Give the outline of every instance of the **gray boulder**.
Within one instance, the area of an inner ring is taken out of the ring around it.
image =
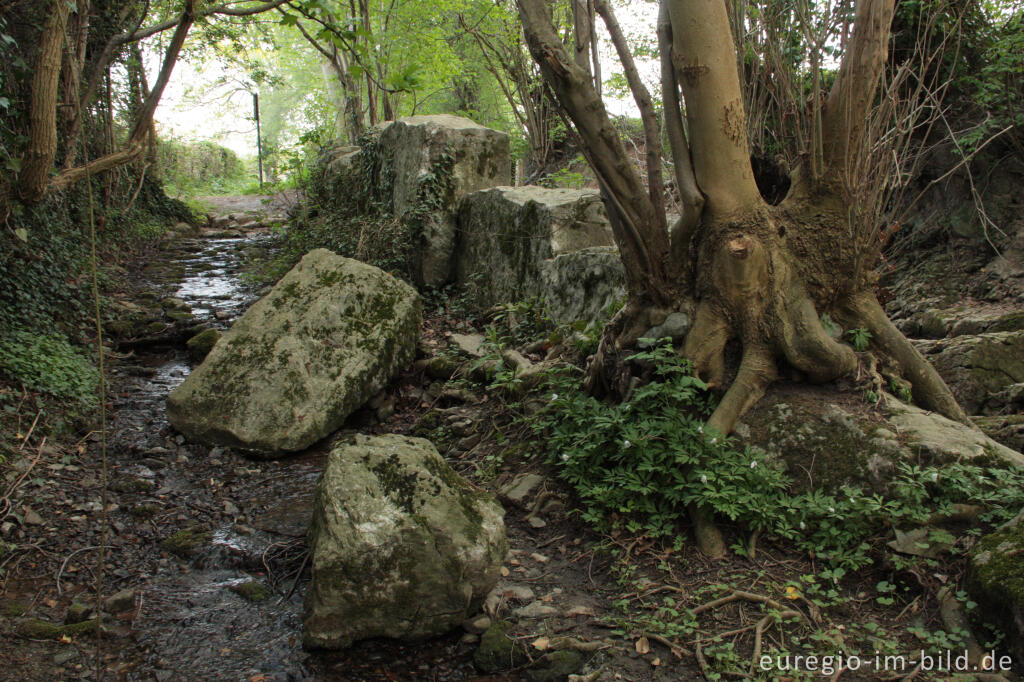
[[[380,158],[376,180],[378,188],[388,188],[392,211],[400,219],[410,223],[420,242],[414,250],[413,277],[419,285],[440,286],[448,282],[452,274],[454,249],[456,240],[456,212],[459,201],[468,194],[482,189],[509,184],[511,169],[508,135],[477,124],[466,118],[449,115],[408,117],[384,124],[377,132],[377,147]]]
[[[981,538],[974,547],[969,557],[966,586],[971,596],[980,606],[979,611],[986,621],[999,627],[1007,636],[1006,643],[1016,661],[1024,660],[1024,563],[1020,560],[1024,551],[1024,511],[1012,520],[996,531]]]
[[[493,305],[521,300],[542,293],[541,273],[548,259],[590,247],[614,245],[613,235],[599,194],[592,190],[551,189],[534,186],[520,187],[499,187],[471,194],[462,201],[458,217],[460,232],[456,252],[456,282],[472,291],[475,304],[484,309]]]
[[[897,463],[902,462],[936,465],[975,458],[994,458],[1016,466],[1024,466],[1024,455],[996,442],[980,431],[900,401],[884,393],[878,407],[856,400],[836,401],[830,388],[792,387],[775,387],[747,413],[735,430],[743,442],[781,460],[799,488],[838,489],[846,483],[879,493],[886,490]]]
[[[420,297],[410,286],[371,266],[318,249],[307,254],[266,296],[251,307],[215,345],[206,358],[167,399],[168,417],[173,426],[191,439],[211,444],[243,448],[269,456],[303,449],[339,428],[347,416],[385,387],[413,359],[421,321]]]
[[[956,398],[968,414],[991,414],[993,410],[988,405],[992,398],[1014,384],[1024,382],[1024,331],[1003,331],[961,336],[933,341],[916,341],[915,345],[933,365],[949,386]]]
[[[541,292],[546,300],[550,317],[556,322],[567,323],[583,320],[589,322],[599,319],[614,305],[623,303],[626,297],[624,271],[617,247],[593,247],[559,255],[543,262],[541,266],[540,279]]]
[[[360,435],[333,450],[315,492],[314,510],[309,535],[312,557],[312,577],[305,603],[303,645],[312,648],[344,648],[361,639],[379,637],[413,640],[444,634],[473,615],[496,582],[508,548],[500,505],[489,495],[472,487],[451,469],[428,440],[391,435],[369,437]]]

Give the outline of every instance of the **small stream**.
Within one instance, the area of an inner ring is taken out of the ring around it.
[[[136,352],[116,373],[118,390],[112,434],[115,474],[152,477],[155,490],[130,502],[135,505],[151,504],[160,510],[138,524],[152,524],[152,537],[164,539],[179,529],[197,526],[207,534],[198,548],[181,558],[155,543],[141,551],[132,570],[143,597],[132,628],[136,650],[121,652],[126,680],[241,680],[263,682],[285,680],[476,680],[471,661],[472,646],[460,642],[460,633],[414,646],[382,641],[363,642],[344,652],[311,654],[301,648],[301,611],[309,569],[304,569],[304,537],[311,507],[311,496],[328,447],[323,444],[297,456],[278,461],[255,461],[229,449],[193,445],[171,430],[166,418],[165,398],[191,371],[188,358],[182,347],[151,347]],[[146,268],[151,277],[139,286],[185,300],[196,321],[224,329],[258,298],[258,292],[240,277],[242,255],[251,249],[265,249],[270,236],[262,232],[236,238],[182,239],[159,254],[169,274],[161,279],[158,268]],[[250,581],[270,590],[269,598],[252,602],[232,590]]]

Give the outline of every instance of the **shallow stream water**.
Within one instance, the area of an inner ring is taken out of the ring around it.
[[[114,468],[120,473],[152,477],[156,487],[151,497],[162,505],[159,515],[138,523],[151,523],[157,538],[197,524],[210,535],[187,559],[159,551],[144,553],[136,568],[142,599],[132,629],[137,651],[121,654],[132,663],[122,674],[130,680],[385,680],[474,680],[470,645],[461,643],[459,634],[415,645],[370,640],[341,653],[308,653],[301,648],[301,608],[309,571],[304,569],[304,537],[311,507],[311,495],[327,449],[323,444],[300,455],[277,461],[253,461],[234,451],[191,444],[170,429],[166,418],[165,397],[188,376],[191,367],[182,347],[155,347],[136,352],[130,367],[119,370],[111,449],[120,454]],[[252,234],[247,237],[181,240],[160,255],[185,269],[172,267],[139,286],[185,300],[196,320],[225,330],[259,295],[240,278],[241,257],[247,250],[265,248],[267,234]],[[250,602],[231,589],[251,580],[271,590],[268,600]]]

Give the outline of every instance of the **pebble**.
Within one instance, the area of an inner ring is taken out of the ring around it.
[[[58,653],[54,655],[53,660],[54,664],[58,665],[62,665],[78,656],[78,650],[72,647]]]
[[[135,604],[136,591],[131,588],[127,588],[116,593],[106,598],[103,602],[103,606],[104,610],[110,613],[122,613],[131,610]]]
[[[479,616],[469,619],[463,622],[462,626],[466,633],[477,635],[483,634],[485,632],[490,628],[492,621],[490,617],[486,615],[479,615]]]
[[[533,528],[538,529],[546,527],[547,525],[546,521],[538,516],[529,516],[528,521],[529,525]]]
[[[44,525],[44,520],[40,515],[30,508],[25,508],[23,517],[24,523],[31,525]]]
[[[531,553],[531,558],[539,563],[546,563],[550,560],[548,557],[539,553]]]
[[[517,476],[510,484],[506,486],[500,491],[500,495],[510,502],[518,504],[524,504],[527,497],[531,495],[543,482],[544,478],[536,474],[528,473]]]
[[[539,601],[534,601],[529,604],[514,610],[511,614],[517,618],[543,618],[553,616],[558,614],[559,610],[555,607],[544,604]]]

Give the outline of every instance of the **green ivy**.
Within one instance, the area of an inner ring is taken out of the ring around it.
[[[73,401],[77,407],[89,407],[96,404],[99,379],[98,372],[88,359],[70,345],[65,337],[53,334],[38,334],[23,330],[16,330],[0,337],[0,371],[29,388]]]

